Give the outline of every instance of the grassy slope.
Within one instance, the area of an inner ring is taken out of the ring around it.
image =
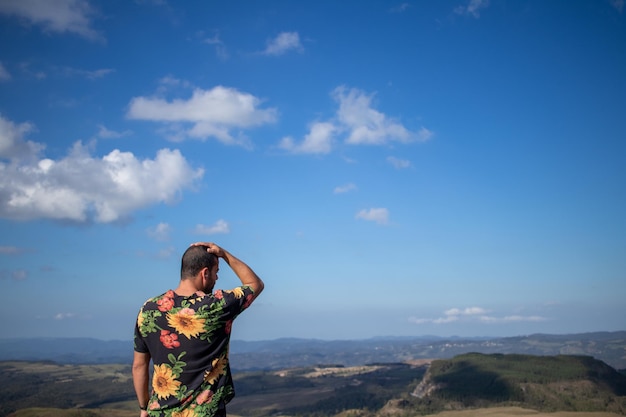
[[[606,412],[561,412],[547,413],[534,410],[517,407],[495,407],[457,411],[447,411],[431,415],[435,417],[623,417],[619,414]],[[137,411],[129,411],[106,409],[84,410],[68,410],[56,409],[31,408],[20,410],[10,415],[10,417],[137,417]],[[344,417],[362,415],[357,412],[348,412],[343,414]],[[249,415],[239,415],[228,412],[229,417],[249,417]]]
[[[626,414],[626,377],[605,364],[590,357],[582,356],[550,356],[465,354],[449,360],[433,361],[426,379],[430,381],[431,386],[437,387],[431,394],[412,404],[422,411],[442,410],[445,406],[457,408],[492,406],[497,404],[518,405],[544,411],[608,411]]]
[[[447,411],[436,414],[437,417],[617,417],[622,415],[618,414],[605,412],[557,412],[551,413],[539,412],[535,410],[527,409],[516,407],[494,407],[496,408],[479,409],[456,411]]]
[[[19,410],[9,415],[9,417],[138,417],[138,411],[106,409],[66,409],[44,408],[29,408],[25,409]]]
[[[4,416],[17,410],[34,406],[46,408],[94,408],[101,407],[107,404],[132,400],[134,396],[129,365],[61,365],[44,362],[0,362],[0,372],[3,376],[0,380],[0,417]]]

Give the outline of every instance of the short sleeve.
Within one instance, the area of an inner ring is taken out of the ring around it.
[[[222,296],[225,302],[223,309],[224,319],[233,319],[250,306],[255,299],[255,295],[250,286],[241,286],[230,290],[218,290],[215,295],[219,298]]]
[[[140,353],[149,353],[149,350],[146,344],[144,339],[141,334],[139,321],[142,316],[143,312],[143,307],[139,314],[135,323],[134,334],[134,350]]]

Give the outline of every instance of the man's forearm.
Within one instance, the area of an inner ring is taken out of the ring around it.
[[[245,263],[227,251],[222,249],[223,255],[222,257],[229,266],[241,281],[243,285],[250,286],[256,295],[258,296],[264,288],[264,283],[252,269]]]
[[[264,283],[249,266],[226,250],[211,242],[199,242],[191,244],[194,246],[206,246],[208,252],[213,254],[224,260],[238,277],[244,286],[245,285],[251,287],[255,294],[255,296],[258,296],[264,288]]]
[[[135,359],[132,368],[133,384],[140,407],[144,407],[148,405],[149,397],[149,356],[146,361],[145,354],[141,354],[135,351]]]

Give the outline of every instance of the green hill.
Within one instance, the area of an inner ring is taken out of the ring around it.
[[[587,356],[538,356],[511,354],[507,355],[470,353],[458,356],[452,359],[433,361],[423,380],[412,392],[413,401],[409,401],[406,408],[412,408],[423,413],[451,409],[475,408],[498,405],[517,405],[542,411],[608,411],[626,415],[626,377],[604,363]]]

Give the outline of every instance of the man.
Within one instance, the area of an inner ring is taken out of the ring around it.
[[[179,417],[226,416],[225,406],[235,395],[228,358],[231,327],[234,319],[251,304],[264,288],[264,283],[250,267],[227,251],[213,243],[200,242],[192,244],[183,255],[181,263],[181,279],[177,288],[146,301],[140,311],[136,322],[134,340],[133,381],[139,404],[141,417]],[[241,285],[231,290],[213,290],[218,277],[219,258],[225,261],[241,281]],[[149,395],[149,365],[151,359],[153,363],[152,391]]]

